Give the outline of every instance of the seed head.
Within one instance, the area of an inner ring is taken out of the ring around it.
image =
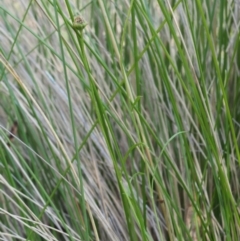
[[[72,26],[75,30],[79,30],[81,31],[85,28],[87,24],[80,16],[76,16],[74,19],[73,25]]]

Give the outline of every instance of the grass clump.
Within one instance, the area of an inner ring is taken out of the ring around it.
[[[30,1],[23,4],[15,3],[10,6],[8,1],[4,0],[0,10],[1,23],[0,84],[1,97],[0,102],[1,139],[0,158],[0,207],[1,213],[0,237],[4,240],[129,240],[133,241],[144,240],[179,240],[240,240],[239,200],[239,165],[240,161],[239,148],[239,55],[238,6],[236,1],[117,1],[98,0],[85,3],[78,1]]]

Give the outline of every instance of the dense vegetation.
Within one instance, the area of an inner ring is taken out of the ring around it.
[[[0,185],[0,240],[39,240],[130,241],[149,240],[170,241],[201,240],[216,241],[223,240],[240,241],[240,195],[239,176],[240,155],[239,151],[240,119],[240,53],[239,45],[240,7],[239,1],[195,0],[114,0],[92,0],[87,1],[71,0],[40,0],[16,1],[2,0],[0,7]]]

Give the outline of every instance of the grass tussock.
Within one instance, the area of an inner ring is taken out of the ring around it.
[[[143,1],[113,1],[99,0],[93,1],[43,0],[18,2],[3,0],[0,9],[0,182],[0,240],[43,240],[90,241],[94,240],[169,241],[201,240],[212,241],[226,240],[235,241],[240,240],[240,189],[239,185],[240,85],[239,15],[240,7],[237,1],[210,1],[206,0],[160,1],[155,0]]]

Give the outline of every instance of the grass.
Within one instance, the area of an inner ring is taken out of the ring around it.
[[[144,240],[179,241],[183,240],[236,241],[240,239],[240,192],[239,179],[240,171],[239,136],[240,132],[239,27],[239,4],[235,1],[180,0],[116,1],[97,0],[89,1],[29,1],[21,3],[3,0],[0,9],[1,26],[0,63],[0,133],[0,234],[1,240],[82,240],[86,241],[99,240]],[[84,29],[74,22],[79,15],[87,24]]]

